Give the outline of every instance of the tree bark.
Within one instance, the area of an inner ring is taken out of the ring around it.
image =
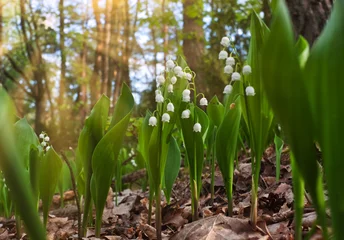
[[[326,23],[330,15],[333,4],[333,0],[286,0],[290,12],[293,23],[296,36],[301,35],[308,41],[311,46],[320,34]]]
[[[120,61],[120,66],[119,73],[116,80],[113,98],[113,103],[115,103],[119,97],[121,88],[123,83],[126,83],[129,87],[130,85],[129,67],[130,47],[130,22],[129,5],[128,0],[124,0],[124,15],[123,13],[124,21],[124,28],[123,32],[124,34],[123,38],[124,42],[124,47]]]
[[[105,15],[105,21],[103,30],[104,42],[103,64],[102,69],[102,80],[103,78],[102,84],[101,93],[108,93],[107,89],[109,80],[109,62],[110,52],[109,54],[110,49],[111,29],[111,23],[112,4],[112,0],[106,0]],[[106,96],[110,97],[112,96],[108,95]]]
[[[66,65],[66,59],[65,46],[64,25],[64,0],[60,0],[59,2],[60,22],[60,43],[61,65],[60,80],[59,89],[58,106],[59,110],[60,128],[61,132],[64,132],[65,128],[64,113],[64,102],[66,86],[65,87]]]
[[[102,31],[102,25],[100,19],[100,12],[97,0],[92,0],[92,4],[95,18],[96,22],[96,40],[97,44],[95,53],[94,66],[93,71],[90,82],[91,98],[91,103],[92,107],[95,104],[99,97],[100,89],[100,84],[101,78],[100,74],[102,59],[103,46]]]
[[[183,51],[189,67],[193,71],[196,73],[196,80],[198,89],[202,92],[206,92],[206,81],[203,70],[202,64],[205,45],[204,41],[203,18],[203,0],[184,0],[183,3],[183,24],[184,22],[183,31],[184,36],[183,41]]]

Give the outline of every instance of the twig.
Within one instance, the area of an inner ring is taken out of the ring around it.
[[[73,186],[73,190],[75,195],[76,205],[77,203],[78,215],[78,239],[82,239],[81,222],[81,209],[79,199],[79,197],[76,184],[75,177],[73,173],[73,171],[68,159],[67,158],[65,154],[61,150],[61,154],[63,159],[66,163],[69,169],[71,177],[72,184]]]

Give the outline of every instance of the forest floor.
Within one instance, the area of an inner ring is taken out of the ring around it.
[[[266,150],[262,162],[259,186],[258,211],[258,227],[254,230],[249,221],[251,193],[251,159],[243,154],[240,159],[234,174],[233,199],[233,217],[227,217],[227,199],[221,173],[217,167],[215,174],[215,197],[212,203],[210,191],[210,167],[205,167],[203,177],[203,185],[200,199],[199,220],[191,223],[191,204],[189,179],[187,171],[182,167],[173,189],[169,206],[164,200],[160,203],[163,207],[162,214],[163,224],[162,228],[163,234],[163,239],[181,240],[186,239],[277,239],[294,239],[294,226],[293,219],[294,215],[291,170],[288,153],[283,153],[281,159],[281,176],[280,181],[276,183],[275,154],[272,147]],[[152,225],[148,225],[148,192],[126,189],[118,197],[118,205],[115,207],[113,193],[110,194],[104,212],[101,239],[115,240],[120,239],[156,239],[156,230],[154,226],[155,215],[152,216]],[[63,208],[57,209],[50,212],[47,228],[48,239],[77,239],[77,211],[74,204],[68,204]],[[306,194],[303,221],[303,232],[306,236],[315,224],[316,214]],[[15,221],[11,219],[0,219],[0,239],[15,239],[16,232]],[[321,231],[315,227],[315,232],[310,239],[321,239]],[[88,228],[86,239],[94,239],[94,228]],[[74,198],[73,191],[65,192],[65,200]],[[59,196],[54,196],[55,206],[59,201]],[[28,239],[23,233],[21,239]]]

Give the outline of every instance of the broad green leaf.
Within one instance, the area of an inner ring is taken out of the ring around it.
[[[269,132],[272,125],[273,118],[273,114],[264,90],[261,71],[263,63],[262,58],[262,51],[266,36],[270,31],[259,17],[255,11],[251,16],[251,36],[248,60],[248,64],[252,67],[252,73],[244,77],[244,82],[246,86],[250,85],[254,87],[255,91],[255,96],[245,96],[247,117],[250,135],[250,145],[252,153],[252,158],[254,178],[256,182],[258,181],[261,157],[268,143],[267,142]]]
[[[93,173],[91,181],[91,188],[92,196],[96,209],[96,230],[99,235],[100,231],[100,226],[102,219],[102,215],[111,182],[115,169],[115,161],[117,161],[118,156],[127,128],[134,105],[134,100],[129,88],[126,84],[123,84],[122,91],[117,104],[116,104],[114,112],[121,113],[122,119],[115,118],[117,119],[114,124],[99,142],[95,148],[92,157],[92,167]]]
[[[41,158],[39,149],[35,146],[33,145],[32,144],[30,148],[29,161],[29,171],[30,181],[32,189],[33,194],[36,202],[36,209],[38,209],[39,191],[40,172]]]
[[[331,217],[334,229],[334,234],[336,239],[344,239],[344,233],[342,229],[344,213],[344,192],[342,186],[342,181],[344,169],[344,165],[342,147],[344,132],[343,124],[344,120],[344,111],[342,102],[343,96],[341,92],[344,86],[343,62],[344,60],[344,13],[344,1],[338,0],[334,2],[333,12],[322,34],[314,45],[311,51],[310,56],[305,68],[304,75],[307,81],[307,92],[311,92],[311,98],[313,117],[316,121],[315,131],[322,150],[325,174],[329,193],[329,200],[331,211]]]
[[[214,96],[209,103],[207,108],[207,112],[209,119],[214,125],[218,127],[221,123],[224,115],[224,107],[219,101],[217,97],[218,96]]]
[[[0,135],[0,166],[5,176],[7,185],[12,189],[11,193],[13,200],[16,204],[16,208],[25,224],[28,234],[31,239],[46,239],[46,234],[36,209],[34,198],[30,190],[31,188],[28,173],[24,168],[22,162],[17,153],[14,136],[15,106],[6,92],[0,87],[0,125],[3,126]]]
[[[78,144],[78,148],[79,156],[81,160],[83,167],[85,186],[84,185],[85,199],[84,207],[83,224],[83,231],[86,235],[86,229],[88,221],[88,213],[90,212],[91,200],[91,195],[90,184],[92,173],[92,157],[94,149],[103,135],[106,127],[110,102],[109,98],[103,95],[99,101],[95,104],[91,112],[89,117],[86,119],[85,124],[80,134]]]
[[[237,157],[237,142],[239,133],[239,129],[241,116],[241,106],[240,104],[241,100],[239,96],[235,102],[235,107],[226,113],[222,122],[217,131],[216,142],[216,157],[223,177],[227,195],[228,199],[228,211],[231,216],[232,210],[232,195],[233,183],[234,165],[234,161]]]
[[[28,168],[29,163],[29,159],[30,149],[31,145],[38,146],[39,142],[38,138],[34,131],[27,121],[26,118],[21,119],[15,123],[14,128],[14,133],[16,137],[16,141],[17,149],[19,155],[26,169],[27,168]]]
[[[165,194],[167,202],[168,204],[170,201],[170,195],[172,190],[173,184],[175,181],[178,175],[180,167],[181,159],[180,151],[177,143],[175,139],[172,136],[169,146],[167,158],[166,163],[165,172],[164,177],[165,175]]]
[[[45,226],[47,222],[49,209],[57,186],[62,167],[62,161],[61,159],[52,147],[42,156],[41,162],[40,173],[39,187],[40,191],[40,197],[42,201],[43,215],[44,220],[43,221]]]
[[[314,138],[314,124],[311,114],[311,108],[307,94],[308,94],[302,75],[294,40],[292,25],[287,8],[284,1],[279,1],[274,18],[272,22],[271,31],[264,48],[263,55],[263,76],[264,86],[270,103],[278,120],[281,124],[285,132],[287,141],[293,151],[298,168],[305,181],[307,188],[311,195],[318,214],[321,226],[325,226],[325,216],[324,201],[322,189],[322,181],[316,159],[315,150],[313,142]]]
[[[274,139],[276,155],[276,182],[278,182],[280,178],[280,164],[281,156],[283,148],[284,141],[283,143],[283,141],[279,136],[275,135]]]

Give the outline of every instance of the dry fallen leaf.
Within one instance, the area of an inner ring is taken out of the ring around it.
[[[259,239],[264,236],[259,232],[253,230],[251,226],[247,220],[238,219],[224,216],[223,213],[215,216],[199,220],[186,225],[182,230],[171,238],[171,240],[196,240],[205,239],[209,240],[212,239],[221,240],[219,239],[228,240],[233,240],[244,239],[248,240],[253,239]]]

